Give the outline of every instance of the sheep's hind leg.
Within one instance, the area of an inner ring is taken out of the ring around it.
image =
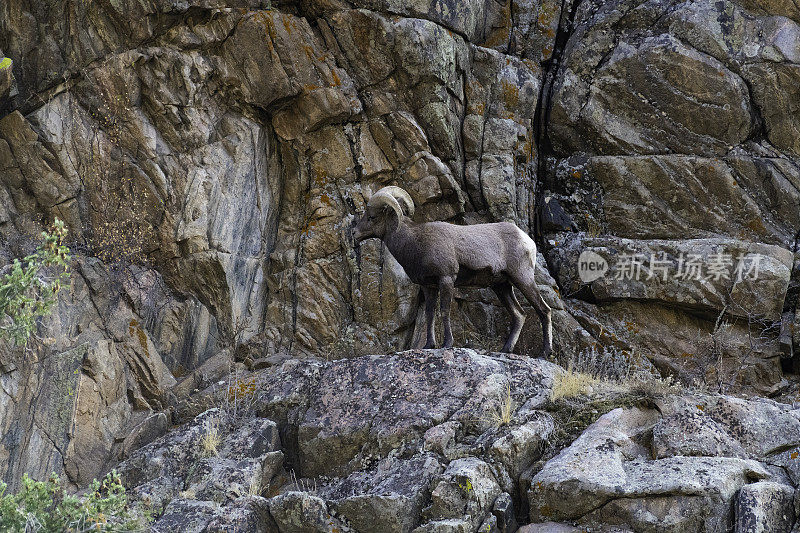
[[[439,291],[435,288],[427,288],[423,287],[422,291],[424,295],[425,303],[426,325],[426,343],[423,349],[435,348],[435,335],[434,324],[436,305]]]
[[[454,291],[454,278],[450,277],[443,277],[439,282],[439,288],[441,303],[442,320],[444,332],[444,348],[451,348],[453,345],[453,339],[450,321],[450,309]]]
[[[551,309],[547,303],[543,299],[534,279],[534,274],[532,270],[529,274],[521,276],[514,280],[514,284],[525,296],[534,307],[540,319],[542,325],[543,339],[543,348],[541,356],[547,358],[552,352],[552,330]]]
[[[512,352],[516,344],[525,321],[525,315],[523,310],[513,292],[513,287],[508,281],[491,286],[492,290],[496,293],[498,297],[510,315],[512,320],[510,333],[502,350],[503,352],[508,353]]]

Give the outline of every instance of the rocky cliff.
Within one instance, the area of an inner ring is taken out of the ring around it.
[[[189,423],[137,451],[118,467],[133,494],[156,510],[155,531],[374,532],[454,533],[467,532],[501,533],[517,531],[528,533],[551,533],[589,531],[656,532],[794,531],[800,438],[800,409],[765,399],[745,400],[729,396],[687,392],[658,382],[618,385],[614,393],[594,391],[589,402],[554,398],[565,370],[551,363],[522,356],[499,354],[480,355],[469,349],[412,351],[383,356],[365,356],[328,362],[290,361],[247,378],[253,391],[243,397],[233,418],[230,404],[205,411]],[[204,439],[212,427],[222,444],[210,453]]]
[[[792,0],[651,0],[413,1],[123,0],[114,2],[6,0],[0,14],[0,264],[29,251],[38,232],[56,216],[68,224],[74,260],[70,285],[25,352],[0,346],[0,476],[14,485],[25,471],[39,478],[58,470],[80,487],[199,410],[193,395],[236,371],[260,369],[291,359],[339,359],[411,348],[419,338],[417,292],[379,242],[354,247],[348,231],[371,191],[389,183],[408,189],[418,207],[417,219],[466,223],[512,220],[535,237],[540,249],[537,279],[554,313],[556,356],[565,365],[589,351],[611,351],[685,383],[716,391],[768,395],[786,391],[800,352],[800,112],[800,10]],[[509,323],[490,290],[460,290],[453,314],[456,343],[485,351],[499,348]],[[747,478],[790,485],[752,464],[778,448],[733,455],[741,462],[718,466],[731,481],[725,494],[671,488],[627,494],[602,485],[603,502],[689,493],[709,501],[708,528],[726,521],[721,510]],[[635,441],[657,423],[651,411],[613,416],[609,426]],[[536,357],[540,344],[536,314],[530,312],[517,352]],[[441,457],[415,456],[420,465],[386,464],[453,479]],[[578,258],[588,250],[609,264],[608,274],[587,282]],[[288,495],[282,505],[318,505],[322,517],[340,496],[333,484],[311,504]],[[577,518],[543,500],[532,500],[530,518]],[[257,459],[280,450],[274,438],[257,451],[228,450],[223,457]],[[494,498],[486,496],[464,520],[478,528]],[[522,495],[501,475],[495,481],[519,508]],[[581,476],[559,468],[545,494],[558,501],[558,475]],[[407,504],[423,510],[430,503],[409,487]],[[579,515],[606,521],[596,505]],[[263,419],[289,428],[268,408]],[[640,457],[621,444],[626,461]],[[424,519],[451,517],[438,510]],[[485,469],[470,459],[464,469]],[[623,269],[642,267],[635,278]],[[696,278],[687,267],[706,269]]]

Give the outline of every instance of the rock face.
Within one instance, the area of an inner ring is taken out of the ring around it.
[[[783,293],[785,297],[772,298],[772,311],[752,309],[755,297],[742,309],[733,264],[726,278],[703,275],[702,289],[682,285],[678,258],[689,247],[708,268],[710,250],[736,258],[741,254],[765,253],[762,244],[778,246],[765,256],[782,257],[785,283],[796,277],[798,229],[798,151],[786,134],[797,126],[788,78],[797,73],[797,9],[784,3],[635,1],[582,1],[573,3],[571,26],[550,88],[546,139],[551,143],[543,178],[545,205],[558,205],[558,218],[545,208],[545,255],[564,291],[590,301],[581,324],[591,332],[602,332],[628,349],[646,353],[659,367],[687,376],[709,367],[709,350],[697,349],[719,333],[717,316],[732,314],[728,334],[730,344],[745,346],[750,334],[740,327],[758,315],[765,319],[761,331],[774,330],[778,314],[797,307],[796,293],[768,287],[772,283],[759,276],[755,283],[770,294]],[[652,257],[671,261],[665,284],[658,281],[662,270],[649,269],[638,283],[622,283],[605,277],[586,286],[576,275],[576,257],[587,245],[611,263],[623,253],[641,254],[646,270]],[[723,347],[720,366],[748,366],[742,383],[767,392],[779,382],[778,357],[780,351],[773,334],[759,335],[759,354],[744,365],[741,352]],[[670,353],[655,354],[653,342],[666,322],[678,341]],[[653,318],[634,322],[630,318],[641,311]],[[702,302],[709,297],[717,301],[709,306]],[[692,338],[693,347],[679,340]],[[574,234],[575,227],[584,232],[583,237]],[[644,300],[647,305],[624,301]]]
[[[26,352],[0,345],[0,477],[15,486],[24,471],[42,478],[55,469],[79,487],[157,437],[182,416],[185,400],[237,367],[260,368],[291,358],[356,356],[411,348],[421,338],[417,290],[378,241],[354,248],[349,230],[371,192],[389,183],[407,188],[417,205],[416,221],[446,220],[460,224],[511,220],[535,237],[541,251],[536,277],[554,314],[556,356],[567,362],[593,348],[623,351],[683,380],[734,392],[772,394],[786,385],[780,359],[800,353],[800,148],[799,144],[800,10],[789,0],[647,0],[359,1],[173,0],[93,2],[6,0],[0,13],[0,266],[32,250],[37,234],[56,216],[67,222],[74,258],[70,285]],[[510,324],[491,290],[458,292],[453,312],[456,343],[490,351],[500,346]],[[482,464],[467,463],[448,473],[422,457],[418,470],[443,477],[428,529],[472,529],[496,488],[482,485],[482,497],[460,503],[451,486],[484,472]],[[330,443],[323,427],[296,423],[311,436],[294,460],[311,474],[330,464],[312,457]],[[395,509],[397,525],[421,501],[412,489],[398,500],[342,504],[363,510],[372,505]],[[579,257],[591,250],[614,268],[590,283],[580,277]],[[529,313],[517,352],[535,356],[542,345],[535,313]],[[457,436],[444,419],[430,428],[428,451],[441,454]],[[548,426],[545,420],[527,420],[503,440],[509,451]],[[297,506],[320,508],[320,529],[331,504],[287,496],[276,513],[291,516]],[[616,279],[621,255],[643,258],[640,280]],[[377,438],[358,426],[380,451],[399,443],[394,432]],[[702,279],[677,276],[690,260],[702,263]],[[735,270],[739,260],[757,258],[760,269]],[[334,461],[346,480],[353,456]],[[528,459],[515,458],[505,468],[516,473]],[[320,399],[319,416],[332,406]],[[710,271],[715,256],[724,270]],[[466,508],[456,519],[447,510]],[[723,439],[719,449],[736,448]]]
[[[325,362],[292,360],[252,375],[251,409],[231,419],[230,406],[211,409],[137,451],[118,467],[134,498],[149,502],[156,514],[153,530],[212,531],[239,526],[251,531],[318,532],[496,532],[527,531],[790,531],[795,524],[795,487],[800,479],[796,459],[800,444],[800,409],[769,400],[682,392],[650,397],[650,407],[619,407],[604,414],[561,452],[549,446],[566,411],[550,398],[555,383],[564,370],[550,362],[502,354],[482,355],[468,349],[411,351]],[[212,428],[219,441],[211,450],[206,443]]]
[[[552,416],[540,409],[549,399],[555,373],[562,371],[550,362],[510,355],[481,356],[470,349],[413,351],[383,356],[368,356],[325,363],[293,360],[254,375],[252,392],[255,417],[228,423],[226,411],[208,410],[184,426],[138,450],[117,468],[137,499],[149,501],[159,516],[153,528],[205,531],[228,515],[258,523],[257,531],[348,531],[371,532],[475,531],[487,522],[509,524],[516,519],[512,494],[518,494],[518,477],[540,457],[545,442],[554,429]],[[222,441],[215,455],[203,456],[203,441],[212,426]],[[503,408],[510,414],[504,421]]]

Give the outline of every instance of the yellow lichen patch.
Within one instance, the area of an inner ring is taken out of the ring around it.
[[[560,9],[556,4],[543,3],[540,8],[540,11],[537,20],[539,27],[542,28],[542,33],[550,38],[555,37],[555,32],[553,28],[558,13]]]
[[[336,87],[341,85],[341,81],[338,75],[335,70],[331,70],[331,75],[333,82],[331,86]]]
[[[327,171],[323,168],[315,166],[314,165],[313,169],[313,174],[315,185],[320,188],[324,187],[329,181]]]
[[[539,25],[543,27],[549,27],[552,23],[552,13],[551,13],[544,9],[543,8],[539,15],[538,20]]]
[[[317,225],[317,221],[313,219],[309,216],[306,216],[301,226],[300,230],[303,236],[307,236],[311,231]]]
[[[636,324],[634,322],[628,321],[624,321],[624,325],[628,332],[634,334],[638,333],[640,331]]]
[[[294,27],[294,22],[291,17],[286,15],[282,15],[282,19],[284,26],[285,30],[287,34],[291,34],[292,30]]]
[[[140,345],[144,351],[146,356],[149,357],[150,355],[147,340],[146,334],[139,324],[137,320],[132,319],[129,324],[129,334],[133,337],[135,336],[138,340]]]
[[[485,110],[485,103],[481,102],[480,102],[469,105],[468,110],[469,114],[483,115]]]
[[[554,516],[554,512],[551,508],[551,507],[547,505],[544,505],[539,508],[539,513],[542,517],[546,517],[546,518]]]
[[[532,161],[535,154],[535,146],[533,140],[533,133],[529,128],[526,132],[525,140],[522,145],[521,149],[526,158],[526,162]]]
[[[762,220],[757,218],[752,218],[754,219],[749,220],[747,224],[747,228],[753,232],[759,234],[765,233],[767,231],[764,225]]]
[[[11,59],[6,57],[1,60],[0,61],[0,70],[4,70],[10,67],[12,63]]]
[[[255,377],[248,379],[236,379],[228,388],[228,399],[232,402],[253,395],[256,389],[256,378]]]
[[[501,88],[503,99],[506,106],[512,107],[516,107],[519,102],[519,89],[516,85],[505,80],[503,80],[501,84]]]
[[[526,59],[522,59],[522,63],[533,73],[537,73],[541,70],[539,65],[531,59],[529,58],[524,58]]]
[[[512,23],[511,12],[511,4],[509,1],[502,9],[501,15],[503,19],[500,27],[495,28],[484,41],[483,46],[491,48],[506,44],[509,40]]]
[[[268,44],[271,48],[272,44],[272,41],[276,39],[276,30],[274,25],[273,16],[272,12],[266,13],[262,11],[254,14],[254,19],[260,22],[264,26],[266,34],[268,38]]]

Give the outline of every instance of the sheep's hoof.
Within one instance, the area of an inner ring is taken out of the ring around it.
[[[432,343],[428,343],[422,348],[425,349],[435,349],[435,345]]]

